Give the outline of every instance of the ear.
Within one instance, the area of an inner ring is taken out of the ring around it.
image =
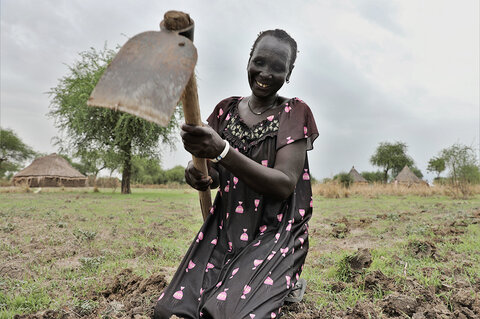
[[[286,81],[289,81],[291,74],[294,68],[294,65],[292,65],[286,77]]]

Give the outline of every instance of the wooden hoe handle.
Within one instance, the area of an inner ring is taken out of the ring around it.
[[[193,73],[183,93],[181,100],[186,124],[193,125],[202,126],[201,116],[200,112],[195,74]],[[168,30],[175,31],[185,31],[178,33],[187,37],[193,41],[193,29],[194,25],[188,14],[177,11],[169,11],[165,13],[161,26]],[[199,191],[199,196],[203,219],[206,220],[212,205],[210,188],[205,191]],[[194,165],[194,167],[200,171],[206,176],[208,176],[208,167],[205,159],[192,156]]]

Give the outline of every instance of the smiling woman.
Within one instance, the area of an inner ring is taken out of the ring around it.
[[[186,181],[195,189],[205,190],[211,187],[220,187],[209,215],[189,249],[170,284],[161,294],[155,308],[155,318],[169,318],[173,314],[187,318],[274,318],[280,315],[280,309],[288,295],[299,281],[308,248],[308,222],[312,213],[312,198],[307,151],[313,148],[313,142],[318,135],[315,121],[309,107],[301,99],[281,97],[278,92],[289,79],[293,69],[297,48],[296,43],[284,30],[270,30],[261,33],[253,46],[248,63],[247,70],[251,94],[247,97],[231,97],[219,102],[208,119],[209,126],[200,127],[183,125],[181,134],[185,149],[197,157],[209,158],[209,176],[204,176],[189,163],[185,172]]]

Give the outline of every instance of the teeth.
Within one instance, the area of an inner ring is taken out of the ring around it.
[[[264,88],[268,87],[268,85],[266,84],[261,83],[257,81],[256,80],[257,85],[258,85]]]

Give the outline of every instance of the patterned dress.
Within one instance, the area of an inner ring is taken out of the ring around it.
[[[312,213],[312,196],[308,160],[306,156],[303,172],[292,195],[287,200],[279,200],[255,192],[221,165],[216,166],[220,177],[220,185],[209,216],[192,243],[170,284],[162,293],[156,306],[155,315],[161,318],[173,314],[186,318],[227,318],[231,319],[254,318],[277,318],[285,298],[300,276],[308,248],[308,222]],[[232,97],[219,102],[207,121],[233,148],[264,166],[273,167],[277,150],[299,139],[307,139],[307,150],[311,149],[318,132],[310,108],[302,101],[296,98],[289,100],[278,108],[279,112],[250,127],[239,117],[238,106],[241,97]]]

